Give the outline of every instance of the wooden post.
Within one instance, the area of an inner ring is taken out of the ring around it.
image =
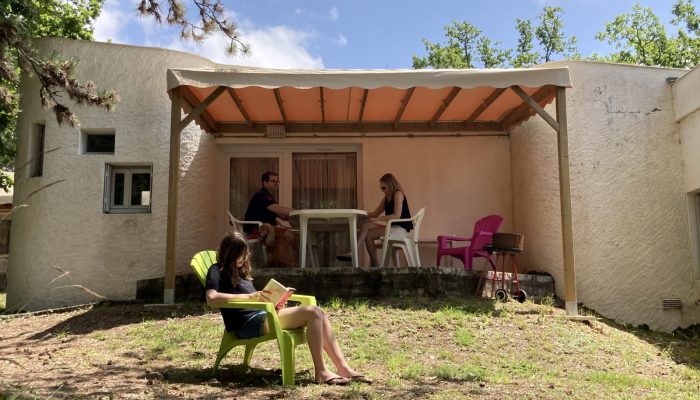
[[[559,127],[558,134],[558,141],[560,196],[564,267],[565,301],[566,312],[570,316],[574,316],[578,315],[577,308],[577,300],[575,276],[575,268],[572,219],[570,185],[570,180],[567,125],[565,88],[558,86],[556,96],[556,116]]]
[[[177,227],[178,194],[179,184],[179,168],[181,132],[181,88],[177,87],[171,90],[171,118],[169,172],[168,203],[166,249],[165,266],[164,304],[174,304],[175,276],[175,270]]]

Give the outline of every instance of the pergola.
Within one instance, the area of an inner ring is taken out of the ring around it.
[[[568,315],[576,315],[577,311],[570,189],[565,89],[572,86],[567,67],[549,68],[469,70],[281,70],[226,66],[209,69],[168,69],[168,90],[172,101],[166,257],[164,303],[172,303],[174,299],[175,273],[175,257],[181,133],[193,120],[205,131],[216,136],[251,137],[342,137],[476,135],[503,135],[516,125],[538,113],[557,133],[566,307]],[[556,115],[552,116],[542,107],[556,99]]]

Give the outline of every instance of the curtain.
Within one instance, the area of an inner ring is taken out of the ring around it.
[[[353,209],[357,208],[357,161],[355,153],[294,153],[292,157],[293,195],[293,206],[298,209],[311,208],[326,208]],[[311,233],[320,251],[319,258],[322,265],[331,266],[335,260],[335,256],[349,251],[349,240],[346,223],[341,225],[310,225],[310,229],[318,230]]]
[[[294,153],[292,170],[293,180],[292,186],[293,190],[292,202],[294,207],[299,209],[308,208],[348,208],[353,209],[357,207],[357,162],[355,153]]]
[[[230,158],[230,174],[229,211],[238,219],[244,219],[245,213],[249,202],[253,194],[261,189],[261,178],[262,174],[268,171],[279,172],[279,163],[278,158]]]

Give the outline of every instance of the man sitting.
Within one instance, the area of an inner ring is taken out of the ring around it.
[[[254,194],[249,203],[245,216],[245,220],[250,221],[259,221],[273,225],[277,225],[277,219],[288,220],[290,212],[295,209],[282,206],[277,203],[275,196],[279,188],[279,175],[271,170],[263,174],[261,178],[262,184],[262,188]],[[244,225],[244,231],[249,238],[256,238],[258,235],[258,227],[254,225]]]

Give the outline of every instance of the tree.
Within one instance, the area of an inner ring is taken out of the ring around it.
[[[57,54],[44,57],[37,56],[31,42],[37,38],[52,36],[91,40],[94,22],[101,10],[104,0],[4,0],[0,6],[0,167],[11,167],[14,162],[16,137],[15,124],[18,111],[18,82],[20,73],[35,75],[41,86],[39,94],[43,106],[52,110],[59,124],[75,125],[77,119],[70,109],[67,100],[73,103],[91,105],[110,111],[119,99],[114,90],[98,90],[92,82],[81,83],[74,76],[79,60],[64,60]],[[198,12],[199,23],[194,23],[186,17],[187,11],[181,0],[167,0],[167,13],[164,20],[159,0],[141,0],[137,9],[140,15],[152,18],[157,22],[180,26],[182,38],[200,41],[216,31],[221,31],[231,39],[226,50],[230,53],[247,52],[249,46],[241,41],[238,30],[234,22],[224,18],[225,11],[220,0],[191,0]],[[0,188],[6,188],[13,183],[0,168]]]
[[[563,31],[563,23],[562,18],[563,12],[563,8],[546,6],[538,17],[540,23],[535,29],[535,35],[543,51],[540,60],[544,62],[552,61],[555,54],[560,54],[566,58],[578,58],[577,43],[575,36],[567,38]]]
[[[482,34],[481,30],[467,21],[458,22],[454,20],[451,25],[445,26],[445,35],[447,43],[442,45],[423,39],[427,55],[423,57],[413,56],[413,68],[418,69],[430,67],[435,68],[475,68],[478,60],[484,68],[500,67],[505,65],[510,58],[510,50],[503,50],[499,48],[501,42],[493,42]]]
[[[539,56],[536,52],[533,52],[534,46],[533,42],[534,36],[534,29],[530,20],[524,20],[516,19],[516,29],[519,35],[518,44],[514,52],[514,56],[511,60],[511,65],[516,68],[527,67],[531,66],[537,63]]]
[[[680,26],[677,35],[673,36],[668,34],[665,26],[655,14],[651,8],[643,8],[638,3],[634,5],[630,13],[622,14],[616,17],[614,21],[606,23],[605,31],[596,33],[596,39],[612,44],[618,51],[606,56],[601,57],[601,59],[614,62],[643,65],[684,68],[688,68],[697,65],[700,60],[700,42],[698,28],[700,20],[691,0],[678,0],[673,6],[672,11],[675,18],[671,21],[673,25]]]
[[[413,68],[417,69],[430,67],[435,68],[474,68],[478,61],[483,68],[503,67],[509,64],[515,67],[527,67],[539,62],[547,62],[553,60],[555,55],[571,58],[579,58],[575,36],[567,37],[563,31],[563,9],[556,7],[544,7],[542,13],[538,16],[539,24],[535,27],[530,20],[524,20],[516,19],[516,29],[519,35],[518,44],[515,49],[502,49],[499,41],[494,42],[482,34],[481,30],[467,21],[459,22],[453,21],[451,25],[445,26],[445,35],[447,42],[443,45],[423,40],[427,55],[422,57],[413,56]],[[534,51],[534,42],[535,38],[541,48],[541,53]]]

